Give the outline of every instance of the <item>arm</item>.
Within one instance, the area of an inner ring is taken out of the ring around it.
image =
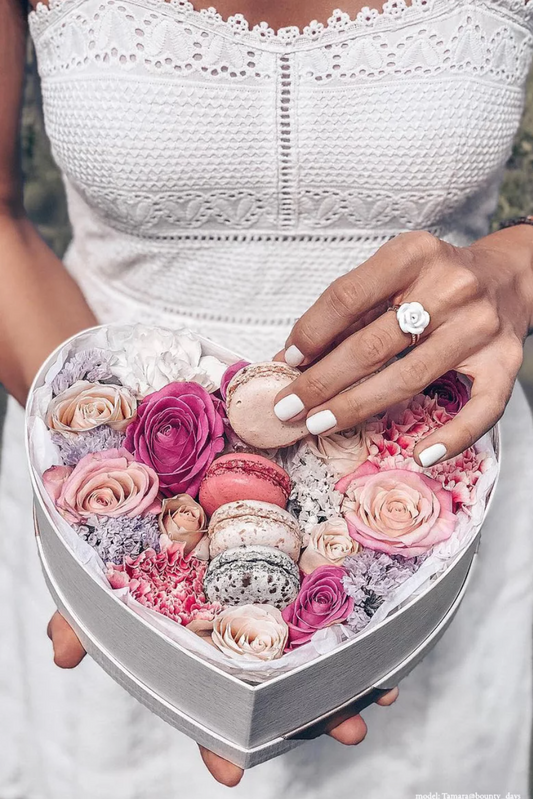
[[[2,24],[0,28],[0,347],[0,381],[19,402],[24,403],[34,374],[47,355],[64,340],[78,331],[94,325],[96,321],[81,292],[61,262],[46,245],[26,216],[23,208],[19,145],[19,130],[25,58],[26,24],[24,3],[19,0],[6,0],[2,5]]]

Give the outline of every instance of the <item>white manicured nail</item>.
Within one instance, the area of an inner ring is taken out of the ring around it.
[[[442,443],[437,443],[425,449],[419,454],[419,458],[422,465],[424,468],[430,467],[442,459],[446,455],[447,451],[446,447]]]
[[[290,394],[279,401],[274,407],[274,413],[279,420],[284,422],[290,420],[304,409],[304,404],[298,396],[294,394]]]
[[[297,367],[304,361],[305,357],[303,353],[294,345],[291,345],[285,352],[285,360],[288,365],[292,367]]]
[[[329,410],[325,410],[317,413],[307,419],[306,425],[310,433],[314,435],[320,435],[337,426],[337,421],[335,415]]]

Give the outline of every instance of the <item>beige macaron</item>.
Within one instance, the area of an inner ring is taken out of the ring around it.
[[[239,438],[249,445],[259,449],[269,449],[289,446],[309,434],[304,419],[296,422],[281,422],[274,413],[275,398],[279,391],[288,386],[300,375],[299,371],[281,362],[265,362],[250,365],[237,372],[227,387],[226,402],[228,418],[231,426]]]

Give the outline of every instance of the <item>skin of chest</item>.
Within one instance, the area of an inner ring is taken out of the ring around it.
[[[310,21],[315,20],[325,23],[337,7],[354,18],[363,7],[381,8],[383,4],[375,0],[371,2],[367,0],[340,0],[332,5],[332,0],[309,0],[305,3],[300,0],[283,0],[277,3],[270,0],[218,0],[217,4],[211,0],[193,0],[193,4],[198,10],[214,6],[224,19],[236,14],[242,14],[252,26],[264,21],[276,30],[280,28],[290,26],[305,27]],[[30,6],[34,8],[40,0],[30,0]],[[48,0],[43,1],[48,5]]]

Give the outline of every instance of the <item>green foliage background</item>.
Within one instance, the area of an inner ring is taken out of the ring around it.
[[[25,182],[25,201],[28,212],[39,228],[43,236],[59,255],[63,253],[69,241],[70,233],[61,179],[51,157],[43,126],[40,108],[40,99],[33,55],[30,47],[28,53],[27,76],[22,126],[22,141]],[[513,149],[502,187],[498,210],[493,221],[494,230],[502,219],[533,213],[533,72],[529,82],[527,102],[522,124]],[[533,400],[533,339],[527,342],[522,380]]]

